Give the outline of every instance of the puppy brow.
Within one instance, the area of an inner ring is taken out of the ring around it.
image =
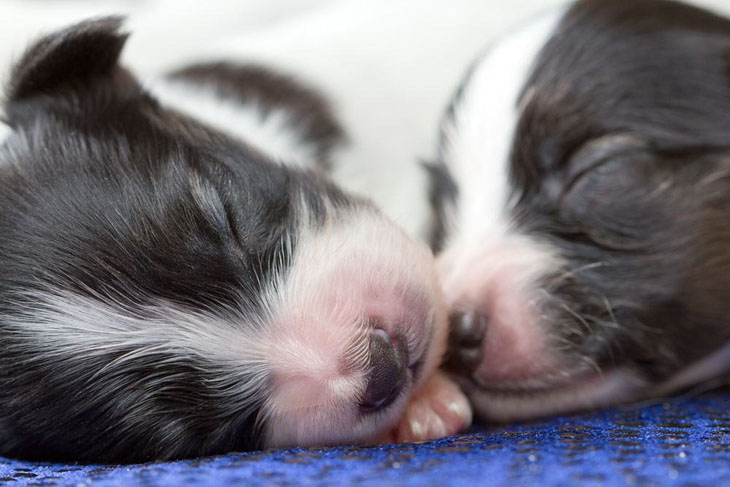
[[[233,224],[229,210],[221,197],[220,193],[216,186],[209,180],[196,172],[192,172],[188,178],[192,197],[196,205],[201,211],[205,219],[218,233],[221,238],[230,237],[238,241],[237,233]]]
[[[5,124],[2,120],[2,115],[0,112],[0,144],[3,144],[7,139],[10,135],[12,131],[10,127]]]
[[[198,206],[215,226],[219,228],[227,228],[228,222],[223,213],[223,202],[218,192],[212,184],[198,174],[193,172],[188,179],[193,197]]]

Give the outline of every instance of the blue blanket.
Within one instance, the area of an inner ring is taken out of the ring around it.
[[[0,461],[0,485],[17,486],[215,486],[234,485],[257,486],[296,486],[317,485],[360,486],[407,485],[420,486],[459,485],[521,486],[574,486],[636,485],[643,487],[721,485],[730,481],[730,392],[725,391],[638,408],[620,409],[578,416],[564,417],[540,423],[502,427],[479,427],[465,434],[428,443],[377,447],[353,447],[254,452],[183,461],[126,466],[72,465],[41,464],[7,460]]]

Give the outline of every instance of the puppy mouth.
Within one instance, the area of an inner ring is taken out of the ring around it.
[[[638,399],[647,386],[646,382],[628,369],[620,368],[613,368],[600,371],[583,371],[539,378],[483,385],[478,385],[472,381],[464,386],[483,419],[494,422],[525,421],[553,415],[578,412],[583,410],[601,408],[620,403]]]

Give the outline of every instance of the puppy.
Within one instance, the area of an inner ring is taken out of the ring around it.
[[[728,312],[730,300],[730,21],[697,8],[662,0],[584,0],[545,16],[488,49],[474,65],[454,99],[443,126],[440,163],[431,167],[433,213],[432,242],[440,254],[437,265],[451,312],[451,370],[461,378],[478,415],[490,421],[522,420],[662,395],[720,375],[730,367]]]
[[[434,371],[445,346],[446,323],[429,249],[409,238],[367,201],[344,194],[325,177],[333,150],[347,138],[323,96],[309,86],[264,67],[217,62],[186,66],[159,80],[141,82],[117,62],[125,41],[118,17],[84,22],[41,39],[28,49],[9,75],[4,111],[9,130],[0,149],[0,454],[31,459],[124,462],[175,458],[268,447],[372,442],[389,435],[401,440],[422,439],[454,432],[470,422],[469,407],[456,386]]]

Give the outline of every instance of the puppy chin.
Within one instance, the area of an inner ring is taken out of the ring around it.
[[[511,235],[484,245],[455,244],[439,258],[437,266],[442,277],[448,307],[451,311],[452,343],[448,367],[456,376],[466,391],[480,417],[487,420],[501,422],[523,420],[605,406],[639,398],[649,385],[628,368],[600,369],[590,358],[562,351],[561,338],[551,325],[549,311],[559,304],[542,285],[546,276],[559,274],[563,264],[557,253],[548,246],[519,235]],[[468,327],[458,320],[482,321],[487,324],[485,330],[469,331],[478,333],[478,361],[468,363],[468,359],[460,356],[474,353],[475,337],[457,335]],[[459,340],[466,341],[466,345],[458,345]]]
[[[270,323],[267,328],[272,391],[262,413],[267,426],[266,447],[278,447],[302,444],[334,444],[370,442],[381,436],[400,418],[413,391],[433,373],[445,348],[447,328],[431,254],[427,247],[412,243],[400,230],[376,213],[361,212],[337,218],[314,233],[302,232],[290,272],[285,281],[270,289]],[[386,336],[403,348],[408,363],[403,364],[404,380],[393,387],[394,398],[379,406],[364,408],[363,402],[368,386],[369,370],[382,366],[373,355],[370,343],[374,333]]]
[[[647,389],[647,383],[627,369],[617,369],[598,373],[596,372],[564,382],[552,383],[546,380],[545,387],[527,386],[522,390],[504,390],[467,386],[467,393],[480,417],[488,421],[501,422],[520,421],[605,407],[612,405],[642,399]]]

